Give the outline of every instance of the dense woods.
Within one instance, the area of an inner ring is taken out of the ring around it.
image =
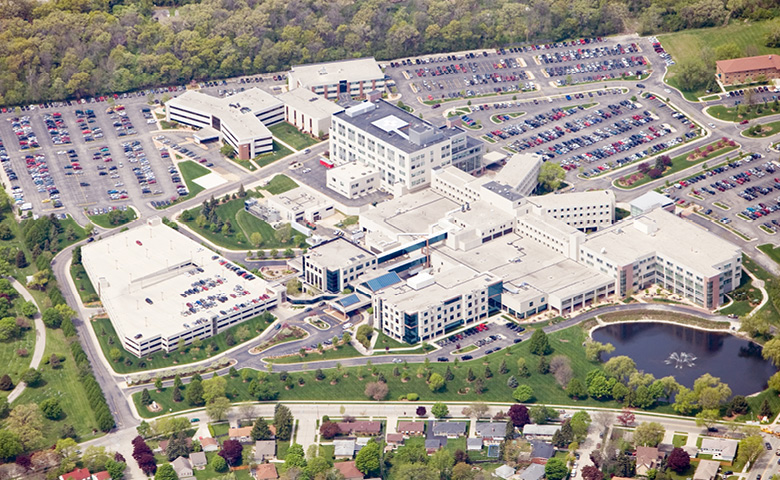
[[[180,6],[169,0],[163,3],[176,9],[173,16],[154,19],[155,7],[150,0],[52,0],[40,3],[34,0],[0,0],[0,105],[15,105],[111,92],[123,92],[151,86],[181,84],[188,81],[278,71],[295,64],[373,55],[382,60],[416,54],[618,33],[623,31],[656,32],[719,25],[733,18],[761,19],[777,16],[780,9],[774,0],[523,0],[409,0],[391,3],[384,0],[205,0]]]

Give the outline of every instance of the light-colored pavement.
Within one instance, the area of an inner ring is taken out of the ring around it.
[[[35,332],[35,344],[33,353],[31,358],[30,367],[37,369],[43,357],[46,341],[46,333],[45,326],[42,320],[42,313],[38,304],[28,290],[15,279],[11,277],[6,277],[25,301],[29,301],[34,303],[38,311],[33,317]],[[9,395],[7,399],[9,403],[12,403],[25,391],[26,385],[20,380]]]

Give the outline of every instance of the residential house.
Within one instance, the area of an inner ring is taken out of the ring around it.
[[[265,463],[259,465],[251,472],[253,477],[257,480],[275,480],[279,477],[274,463]]]
[[[505,440],[507,423],[505,422],[484,422],[482,423],[477,423],[475,427],[475,435],[478,437],[483,439],[484,443],[489,444],[497,444]]]
[[[481,438],[468,438],[467,441],[467,451],[478,451],[482,450],[483,446],[483,439]]]
[[[91,476],[92,480],[111,480],[111,477],[108,471],[102,471],[96,473]]]
[[[495,476],[507,480],[515,474],[515,469],[506,464],[499,467],[493,472],[493,476]]]
[[[336,462],[333,467],[336,469],[344,476],[345,480],[362,480],[364,477],[363,473],[358,470],[355,464],[355,461],[349,461],[345,462]]]
[[[711,455],[713,460],[720,460],[728,462],[732,462],[736,456],[739,441],[730,439],[709,437],[703,437],[698,453],[703,454]]]
[[[435,422],[433,426],[433,434],[436,436],[445,436],[448,438],[456,438],[465,435],[467,424],[464,422]]]
[[[213,452],[219,450],[219,444],[215,438],[209,437],[201,437],[200,440],[203,452]]]
[[[441,440],[437,438],[433,438],[429,439],[425,439],[425,448],[428,454],[430,454],[434,453],[441,448]]]
[[[89,480],[91,477],[89,470],[85,468],[80,469],[75,469],[72,471],[59,476],[59,480]]]
[[[399,433],[388,433],[386,436],[386,442],[388,446],[392,449],[396,448],[404,444],[404,436]]]
[[[662,453],[660,453],[658,448],[652,447],[638,446],[636,449],[636,473],[643,476],[646,475],[648,470],[657,468],[664,458]]]
[[[693,480],[715,480],[718,476],[718,471],[720,467],[720,463],[718,461],[710,460],[701,460],[699,463],[693,476]]]
[[[167,448],[170,442],[169,440],[161,440],[158,445],[158,448],[153,451],[156,453],[160,453],[164,454],[167,452]],[[191,449],[192,445],[192,439],[188,438],[187,437],[186,441],[188,449],[192,450]]]
[[[359,453],[362,448],[365,447],[372,438],[368,437],[359,437],[355,439],[355,454]]]
[[[524,470],[520,474],[520,480],[542,480],[545,475],[545,466],[537,463],[532,463]]]
[[[415,436],[424,434],[424,422],[410,422],[402,421],[398,423],[397,432],[403,434],[407,436]]]
[[[355,451],[356,441],[353,439],[344,439],[340,440],[333,440],[334,448],[334,458],[338,460],[341,459],[352,459],[354,455]]]
[[[194,476],[193,470],[190,462],[186,457],[179,456],[171,463],[175,472],[180,480],[183,480]]]
[[[194,469],[201,470],[205,469],[207,465],[207,458],[204,452],[192,452],[189,457],[191,464]]]
[[[260,440],[255,442],[255,449],[254,458],[257,463],[261,463],[267,460],[271,459],[275,457],[276,449],[276,442],[273,440]]]
[[[561,425],[546,425],[532,424],[528,424],[523,427],[523,434],[525,438],[532,439],[552,439],[553,435],[561,428]]]
[[[241,443],[251,443],[252,441],[251,433],[253,426],[246,426],[248,427],[229,428],[228,435],[231,440],[237,440]]]
[[[530,455],[531,459],[540,459],[547,460],[553,457],[555,453],[555,450],[552,444],[542,441],[532,440],[528,443],[530,443],[532,450]]]
[[[352,422],[338,422],[337,424],[344,435],[363,435],[376,436],[380,434],[382,425],[380,421],[356,421]]]

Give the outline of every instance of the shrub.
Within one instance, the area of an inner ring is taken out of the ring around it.
[[[406,399],[409,401],[415,401],[419,400],[419,395],[415,393],[409,393],[406,395]]]

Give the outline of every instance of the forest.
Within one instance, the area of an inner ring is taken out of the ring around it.
[[[9,106],[130,91],[152,86],[179,85],[186,82],[284,70],[291,65],[366,56],[389,59],[420,54],[528,43],[638,31],[643,34],[719,25],[735,19],[759,20],[780,16],[780,8],[775,0],[390,0],[210,0],[192,1],[164,0],[160,6],[149,0],[0,0],[0,104]],[[155,16],[162,7],[175,14]]]

